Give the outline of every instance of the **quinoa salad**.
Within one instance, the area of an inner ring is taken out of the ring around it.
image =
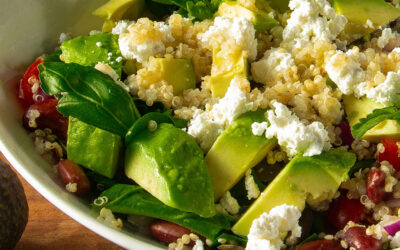
[[[99,214],[98,220],[117,230],[123,229],[150,237],[168,249],[241,249],[254,250],[299,249],[400,249],[400,4],[398,0],[195,0],[110,0],[92,13],[105,21],[103,26],[85,36],[61,33],[58,47],[34,61],[20,81],[18,98],[24,111],[23,122],[39,154],[52,165],[66,191],[79,196]]]

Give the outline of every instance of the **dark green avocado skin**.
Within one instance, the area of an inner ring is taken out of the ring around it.
[[[6,250],[13,249],[20,238],[24,230],[28,220],[28,206],[23,187],[17,176],[8,165],[1,161],[0,162],[0,250]]]

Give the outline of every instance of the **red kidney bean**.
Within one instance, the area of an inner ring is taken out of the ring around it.
[[[52,130],[52,132],[62,139],[67,140],[68,123],[68,119],[62,115],[57,111],[58,100],[50,99],[51,100],[46,100],[32,104],[24,114],[23,122],[26,127],[30,129],[37,129],[35,128],[43,129],[48,128]],[[39,116],[36,118],[31,117],[36,111],[39,112]]]
[[[342,250],[343,248],[340,243],[334,240],[316,240],[318,241],[314,241],[306,243],[297,247],[296,246],[296,250]]]
[[[366,181],[367,194],[370,200],[374,202],[375,203],[377,203],[383,200],[385,193],[385,176],[384,172],[379,169],[372,169],[368,174]]]
[[[72,193],[81,196],[87,194],[90,190],[90,183],[85,173],[79,165],[69,160],[60,160],[57,166],[58,172],[61,178],[65,185],[72,184],[76,184],[76,191]]]
[[[358,199],[348,199],[346,194],[342,194],[337,201],[332,202],[326,214],[329,222],[338,230],[343,229],[349,221],[354,221],[352,222],[358,223],[361,219],[364,207]]]
[[[363,227],[356,226],[349,228],[344,234],[343,239],[347,242],[349,247],[353,247],[358,250],[380,250],[381,248],[381,241],[373,237],[366,234],[366,229]]]
[[[171,222],[161,220],[157,220],[150,225],[149,229],[152,236],[160,241],[168,244],[171,243],[175,242],[185,234],[189,234],[193,232],[186,228]]]

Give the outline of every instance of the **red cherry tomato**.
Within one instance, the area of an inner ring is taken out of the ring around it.
[[[40,57],[28,68],[20,82],[18,96],[22,105],[26,109],[31,105],[37,102],[49,99],[53,99],[54,97],[46,95],[40,87],[41,83],[39,78],[39,74],[38,65],[42,63],[43,61]]]
[[[385,174],[379,169],[372,169],[368,174],[366,182],[367,192],[367,194],[371,201],[375,203],[377,203],[383,200],[385,193]]]
[[[380,250],[381,248],[381,241],[373,237],[366,234],[366,229],[363,227],[356,226],[349,228],[345,233],[342,240],[344,240],[348,243],[349,247],[352,247],[358,250]]]
[[[342,194],[337,201],[332,202],[326,214],[329,222],[338,230],[343,229],[349,221],[354,221],[352,222],[358,223],[361,219],[364,207],[358,199],[348,199],[346,194]]]
[[[400,169],[400,158],[398,157],[398,153],[399,149],[395,140],[385,138],[381,140],[381,142],[385,149],[383,153],[379,152],[378,154],[378,158],[379,162],[386,161],[388,161],[398,172]]]
[[[297,247],[296,246],[296,250],[339,250],[343,249],[343,248],[340,243],[334,240],[316,240],[318,241],[314,241],[306,243]]]
[[[40,129],[49,128],[55,134],[59,137],[65,140],[67,139],[68,123],[68,119],[62,115],[57,111],[58,100],[54,99],[49,99],[51,100],[46,100],[32,104],[24,114],[23,122],[26,127],[32,130],[37,128]]]

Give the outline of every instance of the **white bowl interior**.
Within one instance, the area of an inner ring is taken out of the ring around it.
[[[91,210],[86,201],[82,200],[67,192],[58,184],[53,168],[47,163],[35,152],[32,140],[28,137],[28,133],[22,127],[22,113],[18,106],[16,99],[16,85],[24,70],[37,57],[44,53],[52,51],[58,44],[58,38],[61,32],[71,33],[75,35],[87,34],[91,30],[101,28],[101,20],[91,15],[92,11],[107,0],[0,0],[0,60],[0,149],[17,171],[40,193],[48,200],[65,213],[89,229],[127,249],[161,249],[161,245],[145,237],[123,230],[119,232],[95,220],[98,214]]]

